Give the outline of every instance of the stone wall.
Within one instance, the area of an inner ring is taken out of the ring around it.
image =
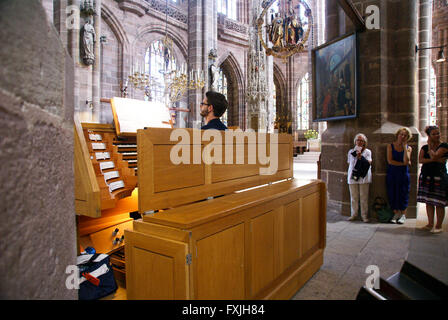
[[[5,0],[0,2],[1,39],[0,54],[0,160],[2,164],[0,191],[0,229],[2,236],[0,242],[0,299],[77,299],[77,291],[65,288],[66,266],[76,264],[76,237],[74,203],[73,157],[73,62],[67,54],[51,21],[47,21],[47,15],[39,0]]]
[[[437,117],[437,124],[440,128],[442,138],[443,142],[448,140],[448,61],[440,63],[433,62],[436,60],[439,49],[431,49],[434,70],[436,75],[437,87],[436,93]],[[443,0],[433,0],[433,16],[432,41],[431,46],[445,46],[444,50],[445,58],[448,58],[448,4]]]
[[[409,127],[414,135],[410,143],[413,150],[411,172],[411,190],[407,217],[416,217],[417,174],[418,170],[417,162],[419,146],[417,96],[415,46],[417,39],[417,2],[413,1],[354,1],[354,5],[363,13],[367,5],[377,5],[380,10],[380,30],[367,30],[359,34],[359,96],[358,117],[354,119],[327,122],[328,126],[322,137],[322,179],[328,183],[328,206],[345,214],[350,215],[350,198],[347,182],[347,152],[353,145],[353,139],[356,133],[362,132],[370,139],[368,148],[372,150],[373,158],[372,168],[373,182],[370,187],[369,198],[370,207],[377,195],[387,199],[386,188],[386,173],[387,169],[386,146],[394,141],[394,134],[397,129],[403,126]],[[335,1],[327,1],[327,42],[354,30],[354,26],[347,21],[344,13]]]

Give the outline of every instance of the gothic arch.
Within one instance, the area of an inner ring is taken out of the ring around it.
[[[176,59],[186,62],[188,54],[188,48],[187,44],[182,36],[178,34],[178,30],[174,29],[170,26],[166,27],[162,25],[158,24],[149,24],[140,28],[137,33],[137,36],[132,44],[132,48],[136,49],[137,42],[145,40],[147,48],[151,42],[161,39],[167,33],[173,41],[174,46],[173,48]]]
[[[231,52],[227,52],[218,59],[216,64],[222,69],[228,80],[228,97],[229,103],[228,120],[229,126],[238,126],[242,129],[245,129],[245,119],[246,115],[244,94],[245,90],[243,73],[242,72],[239,64]]]
[[[118,67],[119,69],[120,77],[123,77],[124,73],[125,55],[128,51],[129,45],[129,40],[125,31],[122,25],[119,20],[114,14],[106,5],[102,4],[101,9],[101,16],[104,22],[107,24],[114,34],[118,42],[119,48],[119,57],[118,61],[119,65]]]
[[[273,66],[273,78],[274,84],[276,87],[276,113],[279,117],[282,114],[286,114],[288,110],[283,110],[284,107],[287,106],[286,79],[278,65],[274,63]]]
[[[123,27],[120,22],[113,13],[106,5],[102,4],[101,11],[101,16],[103,19],[108,25],[112,30],[117,38],[118,41],[126,47],[129,45],[129,40]]]
[[[107,34],[111,38],[106,40],[106,44],[100,43],[101,52],[101,56],[104,54],[108,55],[112,53],[114,56],[113,63],[107,61],[101,57],[99,71],[100,83],[99,93],[101,98],[111,98],[112,96],[121,95],[118,88],[122,79],[125,77],[125,67],[124,65],[126,60],[125,55],[129,46],[129,40],[123,26],[111,10],[107,6],[103,5],[101,7],[101,18],[103,26],[101,35]],[[100,121],[106,123],[111,123],[113,119],[109,105],[101,102],[100,105]],[[104,64],[108,62],[108,66]]]

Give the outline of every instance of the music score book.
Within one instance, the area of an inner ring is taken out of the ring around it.
[[[136,135],[137,129],[144,129],[145,127],[168,128],[172,128],[172,123],[169,110],[166,105],[160,102],[138,100],[126,98],[115,97],[111,99],[111,105],[116,131],[118,136]]]

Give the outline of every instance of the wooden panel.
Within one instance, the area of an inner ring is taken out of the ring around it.
[[[274,236],[275,232],[274,227],[274,211],[269,212],[264,214],[250,220],[250,227],[251,231],[250,242],[251,270],[250,274],[251,278],[251,296],[256,295],[260,289],[264,288],[267,285],[274,279],[275,273],[275,269],[274,264],[276,256]]]
[[[282,270],[286,269],[292,265],[296,261],[300,258],[302,254],[301,249],[302,221],[301,204],[300,199],[284,205],[283,226],[283,239],[282,243],[283,253]]]
[[[245,291],[245,287],[244,270],[245,266],[244,261],[244,223],[240,224],[199,240],[196,243],[197,255],[192,262],[196,267],[195,274],[196,282],[196,299],[244,299]]]
[[[213,196],[228,194],[238,190],[288,178],[293,177],[292,162],[292,139],[291,135],[281,134],[277,136],[279,144],[278,166],[271,166],[278,171],[270,175],[263,175],[257,170],[258,165],[245,164],[241,165],[222,165],[206,164],[195,148],[207,148],[208,140],[202,143],[201,136],[206,131],[187,129],[172,129],[151,128],[143,130],[138,130],[137,136],[138,144],[138,154],[139,172],[138,176],[139,194],[139,209],[141,213],[153,210],[176,207]],[[177,165],[172,164],[169,156],[173,147],[180,148],[184,146],[189,149],[191,160],[196,154],[195,162],[201,161],[202,165],[181,163]],[[222,148],[225,151],[225,131],[216,133],[221,136]],[[171,141],[171,133],[175,133],[172,138],[177,138],[177,133],[181,134],[182,139]],[[246,135],[241,132],[236,135]],[[270,141],[269,134],[266,140]],[[198,155],[200,159],[196,159]]]
[[[307,251],[314,247],[319,245],[320,236],[320,227],[319,223],[321,219],[320,214],[321,216],[320,207],[321,209],[320,198],[320,193],[314,193],[302,198],[302,220],[303,224],[302,229],[302,254],[307,253]]]
[[[233,156],[229,164],[225,164],[226,162],[226,151],[224,147],[223,150],[221,164],[212,164],[212,182],[214,183],[229,180],[246,177],[255,176],[259,174],[259,164],[257,164],[257,153],[256,144],[252,144],[250,147],[248,144],[242,144],[238,145],[234,144],[233,147]],[[239,161],[243,160],[243,164],[237,164],[237,149],[241,148],[240,152],[244,152],[244,157]]]
[[[188,276],[188,269],[186,263],[187,245],[184,243],[156,237],[147,235],[133,231],[125,231],[126,243],[125,247],[126,265],[126,286],[128,299],[187,299],[189,295]]]
[[[124,230],[132,229],[132,219],[128,219],[128,221],[102,230],[91,234],[80,239],[81,251],[85,249],[87,246],[91,246],[95,248],[98,253],[109,253],[112,251],[116,250],[124,245],[125,241],[114,243],[114,239],[118,238],[119,240],[124,234]],[[119,230],[117,234],[113,234],[115,228]]]
[[[92,217],[99,217],[101,214],[101,208],[100,191],[96,177],[90,161],[88,149],[83,133],[81,125],[77,117],[74,118],[74,153],[75,185],[75,209],[76,213]]]
[[[190,164],[175,165],[171,162],[170,157],[171,145],[156,145],[154,149],[154,192],[158,192],[178,189],[201,185],[205,184],[205,179],[204,164],[193,164],[193,156],[191,153]]]
[[[163,212],[144,216],[143,219],[146,222],[156,223],[183,229],[189,229],[201,224],[209,222],[230,214],[262,204],[270,206],[272,202],[281,197],[289,195],[293,197],[291,201],[295,198],[316,192],[319,192],[319,182],[308,183],[301,180],[294,179],[294,180],[278,183],[254,189],[236,193],[211,200],[203,201],[168,210]],[[179,192],[179,197],[184,195]],[[298,195],[293,195],[296,191]]]

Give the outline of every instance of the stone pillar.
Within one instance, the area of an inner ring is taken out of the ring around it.
[[[370,207],[376,196],[381,196],[387,199],[386,186],[386,173],[387,169],[386,146],[395,140],[395,131],[402,126],[409,126],[414,135],[410,144],[413,148],[411,172],[411,191],[407,217],[416,217],[417,166],[418,144],[418,132],[416,128],[418,116],[416,100],[416,66],[415,53],[417,13],[416,0],[404,1],[362,1],[355,2],[356,7],[364,10],[367,5],[377,5],[380,10],[380,30],[367,30],[359,35],[359,93],[358,117],[354,119],[327,122],[328,128],[322,135],[322,179],[328,184],[328,207],[346,215],[350,215],[350,198],[347,182],[347,154],[349,149],[353,147],[353,137],[359,132],[364,133],[369,141],[368,147],[372,152],[373,159],[372,168],[373,179],[369,194]],[[342,34],[336,34],[341,20],[338,16],[338,7],[335,1],[327,1],[327,42]],[[345,33],[350,32],[351,25],[346,24]]]
[[[0,191],[2,197],[0,213],[2,238],[0,242],[0,299],[62,299],[77,299],[77,291],[66,288],[66,280],[69,275],[65,273],[67,266],[76,264],[76,229],[74,205],[73,140],[73,62],[60,40],[58,32],[46,19],[46,14],[39,0],[1,0],[0,5],[1,37],[0,56],[0,160],[2,164]]]
[[[188,64],[189,70],[193,70],[197,69],[204,70],[208,76],[208,68],[209,64],[208,55],[211,49],[217,49],[217,22],[215,1],[198,0],[188,1]],[[202,90],[188,90],[188,105],[190,110],[189,119],[189,127],[197,128],[201,127],[202,118],[200,115],[200,106],[206,90],[208,90],[207,83]],[[207,77],[206,83],[209,82]]]
[[[418,53],[418,69],[419,105],[419,123],[418,127],[421,133],[428,124],[429,112],[428,108],[429,94],[430,68],[430,60],[431,54],[430,50],[420,50]],[[431,47],[430,35],[431,25],[431,4],[430,0],[419,0],[419,16],[418,23],[419,29],[418,40],[418,47],[423,48]]]
[[[437,116],[437,124],[440,128],[442,139],[447,142],[448,138],[448,61],[440,63],[434,62],[437,86],[436,94]],[[432,46],[440,46],[445,45],[444,51],[445,57],[448,57],[448,5],[444,1],[439,0],[434,1],[432,42]],[[432,49],[432,60],[436,60],[439,49]]]

